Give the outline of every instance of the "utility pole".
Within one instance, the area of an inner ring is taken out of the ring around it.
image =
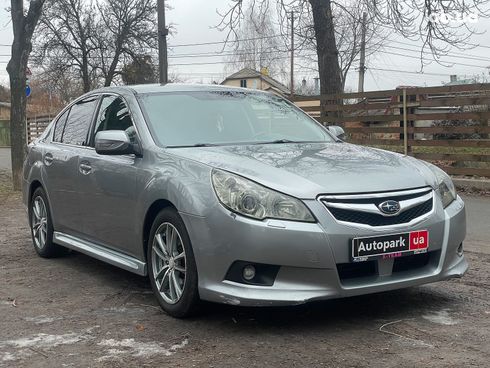
[[[291,99],[294,95],[294,13],[295,12],[291,11],[291,54],[290,69],[291,67],[290,74],[290,89]]]
[[[168,30],[165,23],[165,0],[157,0],[158,24],[158,36],[159,58],[159,80],[160,84],[164,84],[168,83],[168,69],[167,46],[167,40]]]
[[[360,61],[359,73],[358,92],[364,92],[364,79],[366,67],[365,66],[365,46],[366,30],[367,12],[364,12],[363,15],[361,27],[362,32],[361,37]]]

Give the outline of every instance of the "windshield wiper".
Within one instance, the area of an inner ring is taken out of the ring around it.
[[[179,148],[196,147],[211,147],[218,146],[217,144],[207,143],[195,143],[197,144],[183,145],[178,145],[168,146],[165,148]]]
[[[261,142],[254,143],[258,145],[263,144],[278,144],[297,143],[321,143],[321,141],[298,141],[286,139],[277,139],[277,140]]]

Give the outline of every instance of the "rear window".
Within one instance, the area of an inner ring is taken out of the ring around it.
[[[53,137],[53,141],[57,142],[61,142],[63,133],[65,126],[66,122],[70,109],[67,109],[58,119],[56,123]]]
[[[87,145],[88,135],[93,116],[98,100],[98,96],[92,96],[76,103],[71,107],[61,135],[61,142],[63,143],[77,145]],[[55,131],[55,137],[56,135],[56,129]]]

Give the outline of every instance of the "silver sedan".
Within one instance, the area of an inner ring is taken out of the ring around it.
[[[104,88],[85,94],[63,109],[39,138],[31,144],[25,161],[23,195],[28,211],[34,248],[41,257],[53,257],[71,248],[140,275],[148,275],[156,297],[164,310],[175,317],[185,317],[196,311],[201,300],[247,306],[291,305],[311,301],[386,291],[462,276],[468,267],[462,249],[466,229],[464,203],[457,194],[450,178],[440,169],[428,163],[392,152],[353,145],[342,141],[342,128],[325,128],[289,102],[271,94],[237,88],[169,84]]]

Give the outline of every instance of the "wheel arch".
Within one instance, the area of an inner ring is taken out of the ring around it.
[[[153,223],[156,217],[160,211],[166,208],[172,208],[177,210],[175,205],[171,201],[164,199],[158,199],[151,204],[147,210],[144,218],[142,235],[143,239],[143,248],[145,260],[146,260],[150,231]]]
[[[28,197],[28,203],[31,201],[32,197],[33,194],[36,189],[40,187],[43,188],[44,188],[42,184],[39,180],[36,179],[31,182],[29,186]]]

